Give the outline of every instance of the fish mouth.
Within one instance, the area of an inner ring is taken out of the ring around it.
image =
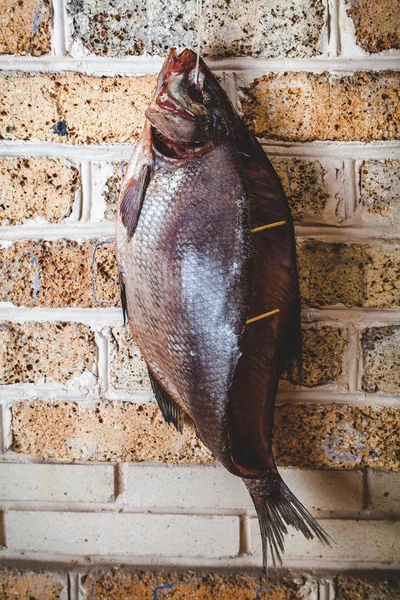
[[[196,54],[188,48],[178,55],[173,47],[165,62],[160,74],[155,96],[146,113],[146,117],[154,129],[170,140],[182,143],[188,143],[207,142],[210,137],[209,129],[210,119],[207,105],[207,95],[204,91],[203,86],[205,79],[205,75],[200,64],[197,81],[195,81]]]

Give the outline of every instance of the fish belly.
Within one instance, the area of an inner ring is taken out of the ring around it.
[[[119,254],[126,280],[128,315],[136,341],[152,371],[168,393],[194,421],[200,437],[221,462],[230,461],[226,427],[227,393],[240,355],[239,344],[245,323],[249,301],[250,252],[249,209],[241,174],[234,150],[227,144],[221,144],[203,155],[192,159],[179,167],[164,165],[157,169],[148,187],[136,231],[132,239],[120,244]]]

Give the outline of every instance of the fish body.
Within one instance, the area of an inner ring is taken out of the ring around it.
[[[293,226],[286,199],[278,178],[258,143],[237,115],[217,80],[201,60],[199,81],[194,78],[196,55],[189,49],[178,55],[172,50],[160,74],[155,97],[149,108],[143,133],[137,145],[122,186],[117,219],[117,249],[124,304],[133,334],[147,364],[155,395],[166,420],[182,430],[185,415],[191,418],[202,441],[229,471],[242,478],[251,495],[259,516],[265,560],[269,543],[273,559],[280,557],[287,524],[293,525],[308,537],[315,535],[327,542],[324,532],[284,484],[277,471],[271,445],[275,396],[280,373],[295,364],[301,349],[300,308]],[[253,229],[280,222],[277,227],[252,233]],[[272,316],[248,323],[252,318],[276,310]]]

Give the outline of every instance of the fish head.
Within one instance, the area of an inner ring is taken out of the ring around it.
[[[160,73],[155,95],[146,113],[146,118],[150,123],[158,143],[178,147],[182,152],[186,143],[186,154],[195,148],[208,145],[214,138],[215,111],[217,107],[212,94],[208,92],[206,84],[209,71],[201,60],[196,81],[196,53],[188,48],[178,55],[173,47],[166,60]]]

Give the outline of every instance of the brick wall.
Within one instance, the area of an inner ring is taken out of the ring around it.
[[[139,132],[163,57],[170,46],[195,46],[195,1],[129,2],[125,0],[2,0],[0,36],[0,225],[0,435],[0,562],[0,599],[47,600],[191,598],[309,599],[398,598],[400,591],[393,579],[400,560],[399,536],[400,316],[400,255],[399,36],[400,12],[397,0],[315,0],[206,2],[203,52],[233,101],[264,146],[282,180],[296,221],[305,346],[305,374],[301,390],[286,377],[282,378],[276,411],[275,452],[287,482],[337,542],[330,550],[291,534],[288,538],[283,570],[276,573],[269,584],[249,573],[262,562],[256,517],[241,482],[222,470],[188,427],[182,437],[166,426],[153,400],[143,362],[128,330],[122,324],[113,242],[115,209],[120,182]],[[172,571],[153,573],[160,566]]]

